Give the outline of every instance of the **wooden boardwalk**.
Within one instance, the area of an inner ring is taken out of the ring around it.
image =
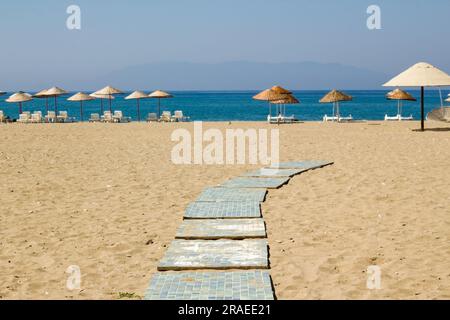
[[[265,201],[267,189],[279,188],[288,183],[291,178],[304,172],[324,167],[334,163],[323,161],[283,162],[271,168],[265,168],[246,173],[242,176],[225,182],[222,186],[205,189],[196,202],[191,203],[186,210],[183,223],[178,230],[176,236],[158,265],[158,272],[153,276],[144,298],[151,300],[273,300],[275,296],[269,272],[270,265],[269,261],[266,226],[261,214],[260,203]]]

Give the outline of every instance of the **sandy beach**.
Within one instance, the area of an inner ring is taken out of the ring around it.
[[[102,124],[76,124],[0,125],[0,226],[0,299],[96,299],[141,298],[157,265],[181,222],[184,209],[204,188],[221,183],[246,171],[262,167],[248,165],[218,166],[173,165],[171,161],[171,133],[176,128],[192,129],[193,123],[167,124],[158,123]],[[278,299],[450,299],[450,187],[450,124],[427,123],[428,128],[440,128],[420,133],[418,122],[388,123],[379,122],[344,124],[312,122],[280,126],[281,161],[315,159],[335,161],[334,165],[297,176],[281,189],[270,192],[262,208],[269,235],[271,274]],[[366,270],[369,265],[378,265],[382,271],[382,290],[366,289]],[[82,276],[81,291],[66,290],[67,268],[72,265],[80,266]],[[278,128],[264,123],[204,123],[204,128]]]

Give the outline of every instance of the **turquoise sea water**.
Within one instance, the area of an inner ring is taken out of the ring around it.
[[[212,121],[265,121],[268,113],[268,103],[251,100],[256,91],[226,92],[184,92],[171,92],[175,97],[171,99],[161,100],[161,110],[175,111],[182,110],[186,116],[190,116],[191,120]],[[397,102],[385,100],[386,89],[377,91],[345,91],[354,97],[353,101],[341,103],[341,115],[346,116],[350,113],[355,119],[364,120],[383,120],[385,113],[394,116],[397,112]],[[286,115],[294,114],[298,119],[306,121],[321,121],[324,114],[332,115],[332,104],[318,104],[319,99],[328,91],[295,91],[295,96],[302,102],[298,105],[286,106]],[[113,110],[122,110],[125,115],[137,120],[136,100],[124,100],[126,94],[116,96],[112,103]],[[79,103],[66,101],[71,94],[58,98],[58,110],[67,110],[70,116],[75,117],[78,121],[80,116]],[[18,118],[18,105],[4,102],[8,94],[0,97],[0,109],[11,118]],[[426,90],[426,112],[440,106],[439,92],[434,90]],[[405,102],[403,108],[403,115],[408,117],[411,113],[415,119],[420,119],[420,106],[419,102]],[[141,110],[141,117],[145,118],[149,112],[157,112],[157,100],[147,99],[140,102]],[[23,104],[23,111],[35,111],[39,110],[45,113],[45,99],[37,99]],[[99,113],[101,106],[100,100],[84,102],[83,107],[85,121],[91,113]],[[418,100],[421,96],[419,91],[409,90]],[[48,102],[49,108],[53,109],[54,102],[52,97]],[[109,109],[109,102],[104,99],[104,106],[105,110]],[[448,96],[449,90],[444,90],[443,95],[444,99]],[[274,115],[275,115],[275,107],[271,107]]]

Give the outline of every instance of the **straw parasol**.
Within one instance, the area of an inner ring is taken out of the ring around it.
[[[263,101],[267,101],[269,102],[274,101],[281,100],[286,98],[287,94],[283,93],[276,92],[271,89],[267,89],[259,93],[252,98],[255,100]]]
[[[54,105],[55,111],[55,115],[57,112],[57,97],[59,96],[68,93],[65,90],[57,87],[53,87],[49,89],[48,89],[44,92],[42,94],[48,97],[54,97],[55,107]]]
[[[141,120],[140,115],[140,99],[144,99],[149,98],[149,95],[148,95],[141,91],[134,91],[133,93],[126,97],[124,98],[127,100],[135,99],[137,102],[137,116],[139,122]]]
[[[158,119],[160,116],[160,99],[174,98],[172,97],[174,96],[166,92],[159,90],[157,90],[148,95],[149,98],[154,98],[158,99]]]
[[[441,70],[435,67],[430,64],[423,62],[421,62],[414,65],[408,69],[392,79],[382,86],[389,87],[421,87],[421,129],[423,132],[425,128],[424,125],[425,114],[424,109],[424,88],[429,87],[450,86],[450,76]]]
[[[109,100],[109,104],[110,112],[112,112],[112,97],[114,96],[112,95],[124,93],[120,90],[110,86],[106,86],[106,87],[93,93],[93,95],[94,97],[99,96],[104,96],[108,98]]]
[[[46,104],[46,113],[48,113],[48,95],[47,97],[46,93],[48,89],[44,89],[33,95],[33,98],[45,98]]]
[[[269,104],[269,115],[271,115],[271,102],[274,101],[280,101],[288,98],[288,95],[292,93],[291,92],[279,86],[275,86],[273,87],[265,90],[259,93],[253,97],[254,100],[263,101],[267,101]]]
[[[389,100],[397,100],[398,102],[398,111],[397,115],[401,115],[402,103],[400,102],[405,101],[417,101],[413,96],[406,92],[398,88],[390,92],[386,95],[386,98]]]
[[[271,89],[273,92],[281,94],[292,94],[292,92],[278,85],[274,86]]]
[[[95,100],[95,98],[87,94],[80,92],[78,92],[78,93],[72,96],[67,99],[69,101],[79,101],[80,103],[80,117],[81,123],[83,120],[83,101],[88,101]]]
[[[296,97],[291,94],[285,94],[285,97],[281,99],[268,102],[271,104],[274,104],[278,106],[281,105],[283,115],[285,113],[285,109],[283,112],[283,105],[292,104],[299,104],[300,102]]]
[[[95,98],[100,99],[101,105],[101,112],[99,113],[103,114],[104,108],[103,103],[103,99],[109,99],[114,100],[115,98],[114,96],[102,95],[93,93],[88,96],[90,96]]]
[[[272,104],[299,104],[300,102],[297,98],[290,94],[288,95],[282,99],[271,101],[269,102]]]
[[[9,99],[4,100],[9,103],[18,103],[19,105],[19,114],[22,114],[22,103],[25,102],[30,101],[32,100],[32,96],[29,94],[21,91],[16,93],[15,93],[8,98]]]
[[[346,94],[340,91],[336,90],[333,90],[328,93],[321,99],[318,101],[321,103],[333,103],[333,117],[335,113],[336,110],[336,114],[338,118],[340,116],[339,107],[339,102],[344,101],[350,101],[353,99],[352,96]]]

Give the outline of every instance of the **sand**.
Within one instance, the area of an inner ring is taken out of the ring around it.
[[[199,195],[203,188],[217,184],[246,171],[260,167],[251,165],[219,166],[173,165],[169,159],[173,144],[169,136],[176,127],[192,128],[192,124],[116,124],[0,125],[0,299],[110,299],[142,297],[159,260],[174,237],[185,207]],[[277,297],[283,299],[450,299],[450,125],[432,123],[427,126],[443,129],[421,133],[413,131],[419,123],[371,123],[355,124],[309,123],[280,126],[281,160],[322,159],[335,161],[334,165],[297,176],[281,189],[270,192],[263,209],[269,236],[271,271]],[[66,288],[67,268],[72,265],[79,265],[82,276],[81,290],[70,291]],[[382,289],[368,291],[366,270],[369,265],[378,265],[382,272]],[[265,123],[235,123],[204,123],[205,128],[269,128]]]

